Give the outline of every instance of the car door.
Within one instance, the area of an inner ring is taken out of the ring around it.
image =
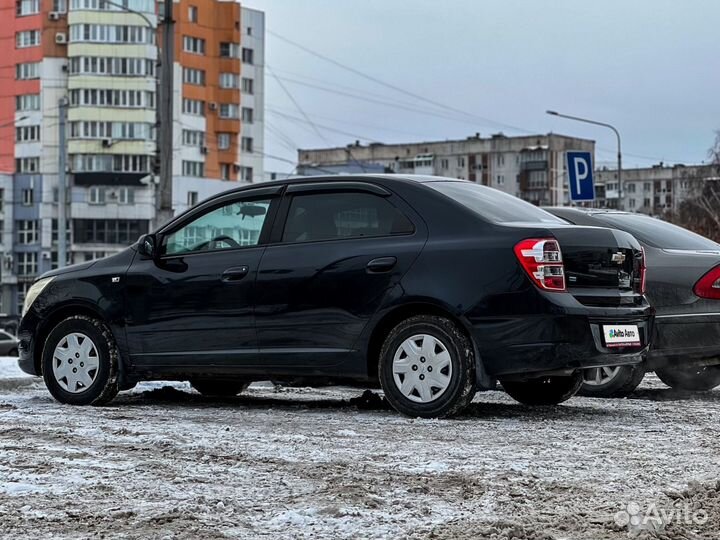
[[[276,220],[271,243],[263,254],[257,281],[256,322],[261,359],[265,366],[283,367],[288,372],[307,372],[308,367],[317,369],[314,373],[328,373],[327,367],[355,361],[352,355],[356,341],[369,320],[388,297],[420,253],[428,234],[424,223],[404,201],[382,187],[362,182],[320,183],[288,186]]]
[[[10,350],[17,347],[15,343],[15,339],[4,331],[0,331],[0,356],[4,356],[8,355]]]
[[[211,200],[161,232],[156,240],[158,255],[153,259],[137,254],[126,276],[128,348],[132,363],[137,367],[177,367],[238,366],[255,354],[257,347],[254,325],[252,296],[257,272],[282,186],[252,190]]]

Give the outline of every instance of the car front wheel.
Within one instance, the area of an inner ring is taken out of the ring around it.
[[[118,374],[119,352],[111,331],[104,323],[91,317],[78,315],[69,317],[58,324],[50,333],[45,341],[42,356],[42,368],[44,381],[52,396],[61,403],[77,405],[102,405],[113,399],[118,393]]]
[[[555,405],[563,402],[575,395],[582,385],[583,379],[581,372],[577,372],[570,376],[548,376],[522,381],[501,381],[504,390],[517,401],[526,405]]]
[[[476,391],[474,350],[470,340],[455,323],[444,317],[425,315],[419,315],[407,319],[400,323],[389,333],[381,349],[379,365],[379,377],[386,399],[397,411],[412,417],[436,418],[455,415],[471,402]]]
[[[662,382],[674,389],[694,391],[708,391],[720,385],[720,365],[714,365],[712,366],[699,366],[669,367],[656,370],[656,374]]]
[[[580,395],[591,397],[618,398],[626,397],[632,393],[643,380],[645,372],[643,368],[639,366],[615,366],[613,367],[605,367],[591,368],[583,370],[583,384],[578,393]]]

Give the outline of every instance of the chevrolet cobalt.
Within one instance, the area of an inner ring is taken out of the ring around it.
[[[61,403],[100,405],[141,380],[187,380],[201,394],[230,396],[238,393],[254,380],[303,380],[307,385],[331,381],[381,387],[388,402],[400,412],[416,417],[452,416],[469,404],[477,390],[494,388],[498,379],[512,397],[528,405],[554,405],[569,398],[580,388],[583,368],[639,364],[648,348],[653,312],[644,295],[645,265],[641,247],[630,234],[612,229],[571,225],[537,207],[496,190],[465,181],[434,177],[390,175],[304,178],[239,188],[202,202],[122,252],[111,257],[46,273],[29,289],[19,330],[20,366],[29,374],[42,375],[51,394]]]

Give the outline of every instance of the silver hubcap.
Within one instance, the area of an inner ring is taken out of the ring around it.
[[[452,375],[452,363],[450,355],[443,343],[433,336],[425,334],[418,334],[407,339],[400,345],[395,354],[392,367],[394,381],[397,387],[403,395],[412,401],[420,403],[432,402],[441,396],[447,389],[450,383]]]
[[[63,390],[72,393],[81,393],[87,390],[93,383],[97,376],[99,364],[99,358],[97,348],[91,339],[82,333],[71,333],[60,340],[53,354],[53,373],[57,382]]]
[[[601,386],[609,383],[616,377],[621,367],[617,366],[618,367],[603,367],[586,369],[583,373],[584,384],[591,386]]]

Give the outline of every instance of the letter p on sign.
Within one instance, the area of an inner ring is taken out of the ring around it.
[[[568,174],[570,196],[570,200],[575,201],[590,201],[594,200],[594,186],[592,153],[583,151],[566,151],[566,162]]]

